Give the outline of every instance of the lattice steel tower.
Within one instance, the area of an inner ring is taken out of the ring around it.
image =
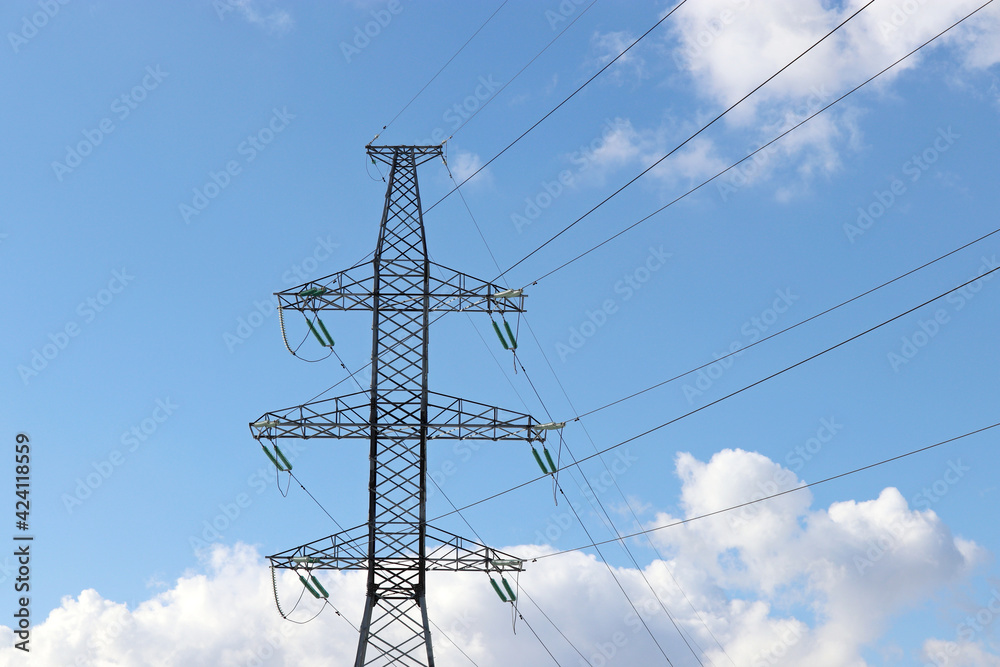
[[[428,388],[429,328],[433,312],[523,312],[523,294],[432,263],[428,258],[417,179],[417,166],[442,154],[441,146],[366,146],[369,157],[389,165],[388,186],[374,259],[278,294],[280,309],[316,314],[321,310],[364,310],[373,312],[370,390],[267,413],[250,426],[255,438],[273,443],[282,438],[356,438],[370,441],[369,513],[367,523],[269,557],[274,568],[367,570],[367,595],[354,667],[377,665],[434,666],[434,661],[426,602],[426,571],[431,570],[504,572],[521,570],[521,560],[427,525],[426,516],[427,444],[434,439],[465,439],[541,441],[544,435],[530,416],[431,392]]]

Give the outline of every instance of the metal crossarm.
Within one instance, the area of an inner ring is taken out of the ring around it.
[[[321,310],[372,311],[375,297],[373,264],[369,262],[298,286],[276,294],[283,309],[310,312]],[[450,268],[430,262],[433,269],[429,281],[429,312],[457,311],[472,312],[524,313],[524,295],[518,291],[480,280]],[[387,311],[422,312],[424,294],[419,291],[420,284],[412,284],[402,275],[402,291],[380,291],[380,310]]]
[[[543,441],[546,435],[528,415],[433,392],[428,392],[428,413],[426,425],[419,420],[380,423],[375,426],[382,438],[418,438],[422,428],[427,427],[427,440],[492,440]],[[369,439],[372,425],[369,420],[370,395],[367,391],[352,394],[267,413],[251,424],[251,432],[257,440],[271,440],[287,438],[308,438]]]
[[[268,557],[273,567],[285,569],[295,569],[366,570],[368,566],[366,549],[367,545],[367,524],[356,527]],[[445,531],[428,526],[426,536],[427,554],[425,558],[428,571],[441,571],[512,572],[523,571],[523,560]],[[383,565],[388,566],[392,560],[402,567],[409,567],[417,557],[415,550],[408,555],[382,558]]]
[[[354,667],[401,665],[408,667],[435,666],[426,603],[426,571],[431,570],[503,572],[520,570],[523,561],[427,525],[427,442],[437,439],[454,439],[542,441],[547,428],[528,415],[428,391],[429,328],[432,313],[457,312],[520,313],[524,308],[523,293],[429,262],[417,180],[417,166],[442,155],[441,146],[367,146],[370,159],[389,165],[388,184],[374,259],[277,294],[282,309],[316,312],[320,310],[372,311],[371,389],[267,413],[250,425],[255,439],[310,438],[363,439],[369,440],[369,519],[364,525],[270,556],[273,567],[367,571],[367,594]]]

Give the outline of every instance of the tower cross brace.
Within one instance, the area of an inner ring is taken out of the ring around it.
[[[503,313],[524,311],[523,294],[432,263],[428,257],[417,177],[417,166],[442,155],[441,146],[366,146],[368,156],[389,166],[388,184],[374,259],[278,294],[279,308],[317,314],[321,310],[370,310],[373,314],[370,390],[267,413],[250,426],[255,439],[275,442],[282,438],[368,439],[370,446],[368,523],[271,556],[272,567],[295,569],[366,570],[367,593],[354,667],[390,665],[429,667],[435,666],[426,601],[427,570],[506,572],[521,570],[521,560],[427,525],[427,441],[439,439],[544,440],[544,433],[531,416],[428,391],[429,330],[431,313],[454,311]]]

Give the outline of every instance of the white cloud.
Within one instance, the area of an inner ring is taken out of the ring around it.
[[[669,132],[664,128],[653,130],[638,130],[628,119],[617,118],[605,122],[601,135],[579,150],[564,157],[575,167],[574,180],[579,185],[604,185],[611,174],[626,167],[645,169],[677,145],[678,132]],[[665,183],[672,184],[679,182],[688,185],[717,173],[730,164],[716,154],[716,148],[711,141],[698,137],[651,171],[652,176]]]
[[[808,490],[792,493],[724,517],[689,523],[656,534],[659,545],[682,562],[700,563],[715,584],[725,590],[755,590],[759,602],[778,609],[805,604],[819,621],[789,649],[785,664],[806,664],[819,666],[864,665],[860,652],[884,632],[893,616],[937,590],[960,580],[985,559],[984,551],[973,543],[956,537],[932,510],[913,511],[897,489],[888,487],[875,500],[838,502],[825,509],[811,509],[812,497]],[[687,518],[802,484],[791,472],[761,455],[740,450],[724,450],[705,464],[684,453],[678,456],[677,469],[684,483],[681,503]],[[676,518],[662,512],[655,524],[673,522]],[[737,634],[729,641],[749,642]]]
[[[283,35],[288,33],[294,25],[294,21],[290,13],[283,9],[262,9],[261,4],[272,4],[267,0],[228,0],[229,4],[240,12],[243,18],[250,23],[263,28],[270,33],[278,35]]]
[[[635,37],[625,31],[614,31],[605,33],[593,33],[591,40],[591,46],[596,53],[595,62],[598,67],[603,67],[620,55],[620,57],[604,76],[604,80],[620,85],[629,79],[636,83],[645,78],[646,62],[642,56],[638,54],[639,44],[624,53],[635,42]]]
[[[934,639],[925,642],[922,653],[922,659],[926,664],[935,665],[935,667],[1000,667],[1000,656],[986,650],[981,643],[959,643]]]
[[[468,182],[467,186],[479,186],[491,184],[493,180],[492,172],[488,169],[477,172],[483,165],[482,158],[476,153],[464,150],[455,150],[448,157],[448,164],[457,184],[461,183],[475,174],[474,178]]]
[[[636,82],[670,64],[669,71],[680,71],[691,79],[696,95],[711,105],[709,116],[682,133],[669,121],[647,128],[629,126],[607,142],[603,163],[611,167],[634,160],[647,167],[722,109],[736,102],[862,6],[865,0],[831,3],[826,0],[709,0],[687,4],[672,17],[666,52],[647,48],[642,56],[629,52],[610,78],[619,85],[631,66]],[[669,186],[713,175],[800,121],[967,14],[980,3],[974,0],[940,3],[925,0],[873,3],[837,32],[726,115],[721,126],[746,137],[744,147],[734,152],[722,144],[717,128],[665,161],[654,173]],[[787,200],[806,190],[812,180],[838,171],[842,166],[841,152],[862,150],[862,134],[856,104],[848,99],[794,131],[763,155],[722,178],[735,188],[768,180],[779,166],[793,165],[800,181],[783,183],[776,192],[778,200]],[[1000,61],[1000,7],[990,7],[931,49],[951,49],[962,67],[980,72]],[[625,31],[594,35],[592,42],[604,64],[633,40]],[[873,90],[885,93],[902,72],[919,67],[929,50],[902,63],[871,85]],[[663,62],[653,62],[663,52]]]
[[[837,502],[826,508],[814,508],[811,492],[804,490],[730,513],[653,533],[666,560],[655,560],[642,571],[621,566],[613,569],[643,619],[675,664],[693,664],[693,658],[659,604],[661,600],[692,645],[701,647],[714,664],[765,664],[775,666],[864,667],[863,650],[877,642],[896,614],[963,580],[985,558],[981,547],[953,535],[933,510],[913,510],[896,489],[887,488],[873,500]],[[13,631],[0,626],[0,664],[16,667],[147,667],[220,667],[351,664],[358,636],[347,621],[358,624],[364,596],[364,573],[317,572],[344,619],[327,610],[314,622],[299,626],[282,620],[274,608],[269,569],[253,547],[215,545],[196,570],[132,610],[89,589],[67,599],[33,630],[31,659],[13,648]],[[527,667],[552,664],[524,623],[529,623],[563,664],[581,664],[577,650],[593,664],[657,665],[663,658],[603,564],[591,555],[575,552],[529,562],[519,579],[545,616],[522,594],[516,635],[511,630],[511,608],[498,600],[484,575],[431,573],[427,600],[440,664],[465,664],[450,638],[482,667],[516,664]],[[802,484],[793,473],[759,453],[725,449],[704,463],[687,454],[678,455],[675,468],[683,484],[679,504],[685,518]],[[953,650],[950,666],[1000,667],[1000,657],[983,643],[984,634],[951,648],[947,640],[926,639],[904,650],[911,655]],[[302,589],[294,573],[284,571],[278,578],[283,609],[290,613]],[[320,610],[317,601],[307,594],[291,615],[304,621]],[[529,559],[551,553],[551,546],[499,547]],[[545,619],[546,614],[575,645],[575,650]],[[675,519],[661,511],[656,524]],[[658,599],[647,589],[643,575],[657,592]],[[712,637],[723,643],[728,659]]]
[[[694,77],[699,92],[728,107],[865,4],[862,0],[850,0],[839,7],[823,0],[778,0],[764,3],[751,0],[708,0],[690,5],[675,15],[676,61]],[[763,104],[804,99],[818,82],[835,91],[860,82],[949,26],[981,3],[973,1],[940,3],[924,0],[894,3],[876,2],[743,104],[743,111],[733,118],[751,124]],[[973,21],[965,31],[966,43],[950,40],[977,67],[986,67],[1000,60],[996,34],[990,27],[996,22],[997,11]],[[882,80],[888,81],[921,62],[918,56],[897,67]]]

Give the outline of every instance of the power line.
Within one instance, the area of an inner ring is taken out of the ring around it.
[[[593,7],[597,0],[591,0],[593,1],[578,14],[540,51],[533,57],[508,81],[502,86],[488,99],[481,105],[467,118],[461,123],[443,143],[447,143],[456,134],[494,99],[498,96],[532,64],[556,41]]]
[[[303,484],[289,469],[289,475],[298,483],[300,487],[334,523],[342,532],[344,529],[342,525],[338,522]]]
[[[595,501],[603,513],[611,532],[619,537],[618,542],[635,566],[646,586],[657,600],[664,612],[699,665],[704,665],[699,656],[694,650],[663,601],[645,575],[628,545],[620,539],[620,534],[604,504],[585,475],[581,475],[590,491],[589,499],[593,505]],[[646,622],[634,604],[603,554],[598,549],[598,555],[606,566],[639,620],[669,664],[672,664]],[[545,411],[549,421],[553,420],[552,416],[523,365],[520,365],[525,377]],[[570,502],[570,508],[586,534],[590,537],[590,533],[576,509]],[[565,497],[565,493],[558,481],[557,471],[553,471],[552,476],[556,490]],[[547,358],[525,317],[526,324],[547,363]],[[550,369],[568,401],[568,395],[550,363]],[[565,445],[568,454],[573,462],[577,461],[567,443],[561,439],[561,445]],[[581,495],[586,496],[582,485],[574,474],[573,478],[580,490]],[[623,498],[628,506],[628,501],[622,493]],[[557,464],[561,459],[557,456]],[[610,472],[605,463],[605,468]],[[700,646],[698,648],[704,653]]]
[[[603,200],[506,270],[500,277],[519,265],[570,229],[676,152],[686,145],[783,72],[836,32],[875,1],[871,0],[862,6],[804,51],[710,121],[666,154],[654,162],[636,176],[617,189]]]
[[[553,627],[584,661],[590,664],[583,654],[578,648],[555,623],[528,594],[523,584],[518,584],[520,589],[532,602],[539,611]],[[436,480],[431,477],[430,478],[437,489],[452,507],[466,525],[481,543],[485,543],[482,537],[443,490]],[[536,638],[541,642],[541,638],[535,633]],[[543,642],[543,648],[548,649]],[[519,616],[523,620],[524,616]]]
[[[429,212],[446,199],[459,187],[470,180],[508,150],[565,104],[590,83],[668,18],[678,9],[685,4],[688,0],[681,0],[677,5],[617,56],[605,65],[569,95],[488,161],[481,166],[461,183],[442,197],[428,208],[425,213]]]
[[[575,466],[657,431],[772,379],[843,346],[926,306],[966,286],[998,271],[999,266],[922,303],[834,345],[728,394],[663,423],[585,457],[572,464],[562,466],[560,470]],[[545,478],[547,474],[527,481],[464,506],[459,509],[464,510],[504,495]],[[435,517],[434,521],[452,513],[448,513]]]
[[[994,0],[988,1],[964,17],[900,58],[865,81],[790,128],[742,159],[693,188],[614,235],[536,279],[528,284],[533,285],[590,253],[642,223],[731,170],[778,141],[813,118],[836,104],[910,57],[991,4]],[[349,379],[345,377],[310,400],[318,398]],[[361,372],[369,366],[365,365],[355,372]],[[446,197],[459,188],[460,184],[445,196]],[[504,271],[501,275],[511,270],[513,266]],[[439,315],[435,320],[444,315]],[[470,180],[466,179],[462,184]]]
[[[700,515],[679,520],[660,526],[626,535],[627,538],[649,533],[721,514],[791,493],[816,486],[921,453],[989,430],[1000,426],[1000,421],[988,426],[942,441],[858,468],[826,478],[790,489],[772,494],[761,498]],[[615,541],[615,539],[544,555],[534,558],[537,560]]]
[[[638,564],[638,563],[627,544],[623,541],[621,541],[621,545],[624,550],[629,556],[642,576],[642,578],[653,595],[658,601],[663,610],[680,635],[682,640],[691,652],[697,662],[701,665],[704,665],[696,652],[694,650],[675,621],[663,602],[642,571]],[[652,633],[652,632],[645,620],[641,615],[622,585],[614,571],[610,565],[600,552],[598,552],[602,560],[605,564],[616,583],[619,587],[629,604],[640,621],[655,644],[669,664],[673,665],[660,644]],[[472,211],[459,187],[457,185],[456,187],[468,213],[480,235],[480,236],[490,255],[499,270],[499,266],[494,255],[473,214]],[[600,499],[585,476],[584,479],[591,491],[591,497],[597,502],[604,514],[610,527],[615,534],[620,534],[615,526],[613,521]],[[552,416],[546,405],[523,365],[523,364],[520,365],[525,377],[543,408],[549,420],[552,421]],[[531,331],[533,337],[547,363],[558,383],[558,376],[555,376],[555,372],[544,353],[533,331]],[[588,536],[591,534],[583,523],[582,519],[577,513],[575,508],[570,504],[571,509],[576,516],[578,521]],[[558,490],[565,495],[559,484],[557,476],[553,473],[553,483]],[[513,386],[508,377],[508,382],[509,382],[523,404],[525,403],[519,392]],[[583,496],[583,488],[579,481],[574,478],[580,490]],[[461,513],[459,514],[471,530],[472,527]],[[480,339],[485,346],[487,344],[480,334]],[[567,443],[567,451],[572,458],[572,453],[569,449]],[[506,372],[501,368],[501,371],[506,378]],[[448,499],[449,504],[455,507],[453,503]],[[624,498],[624,494],[622,494],[627,505],[628,503],[627,499]],[[451,171],[448,169],[449,176],[451,176]],[[565,389],[563,388],[564,395],[566,395]],[[563,442],[560,434],[560,442]],[[561,381],[559,386],[562,387]],[[517,358],[515,352],[515,360]],[[476,329],[478,335],[478,329]],[[480,540],[482,542],[481,537]]]
[[[624,397],[588,411],[575,417],[572,421],[578,421],[583,418],[645,393],[712,365],[731,356],[742,353],[757,345],[796,328],[853,302],[902,279],[1000,232],[999,228],[894,278],[838,304],[826,309],[799,322],[771,334],[745,346],[738,350],[716,358],[711,361],[681,373]]]
[[[610,564],[600,551],[599,547],[595,546],[598,555],[604,563],[615,582],[625,597],[633,611],[644,627],[658,649],[670,666],[673,667],[673,663],[669,658],[663,648],[653,634],[647,623],[638,610],[621,583]],[[589,539],[593,540],[589,531],[576,510],[570,502],[569,506],[580,525]],[[560,486],[559,491],[565,498],[565,494]],[[695,657],[701,665],[701,661],[695,653]],[[618,541],[616,540],[609,540],[612,542]],[[690,650],[694,653],[693,649]]]
[[[786,130],[762,146],[728,167],[722,170],[631,225],[537,278],[528,284],[533,285],[587,255],[697,191],[709,183],[730,171],[780,140],[793,131],[890,70],[962,23],[989,5],[994,1],[990,0],[975,10],[892,63],[863,82]],[[562,231],[506,270],[509,271],[522,262],[560,235]],[[575,225],[582,217],[569,226]],[[593,208],[584,217],[597,208]]]
[[[431,78],[403,107],[387,124],[383,126],[379,133],[372,139],[372,143],[389,127],[395,122],[398,118],[424,91],[465,48],[494,17],[506,5],[509,0],[504,0],[499,6],[445,63]]]
[[[621,535],[586,475],[582,475],[591,491],[591,495],[598,503],[612,530],[618,537],[619,543],[635,565],[637,570],[690,651],[701,665],[700,659],[694,652],[672,615],[639,566],[637,560]],[[568,393],[546,354],[526,317],[524,319],[526,326],[569,406],[576,413],[575,407]],[[679,591],[707,631],[723,653],[735,667],[735,663],[721,643],[716,637],[670,570],[665,568]],[[616,489],[638,525],[641,524],[635,511],[611,470],[602,457],[598,457]],[[597,446],[585,425],[581,424],[587,438],[596,453]],[[649,543],[657,557],[663,562],[665,559],[650,538]],[[691,639],[708,660],[714,663],[692,635]],[[575,458],[567,444],[567,451],[574,462]]]
[[[432,626],[465,657],[475,666],[479,667],[477,663],[455,642],[451,638],[439,625],[432,620],[429,619]]]
[[[988,1],[948,27],[943,30],[920,45],[895,61],[852,89],[831,102],[814,113],[782,133],[770,141],[727,168],[719,172],[715,175],[671,201],[667,204],[659,208],[643,218],[586,251],[559,266],[529,283],[530,285],[534,285],[549,276],[590,253],[645,221],[672,205],[703,187],[712,181],[738,166],[758,153],[766,149],[784,137],[816,116],[838,103],[858,90],[882,75],[941,37],[979,12],[987,6],[993,3],[994,0],[988,0]],[[344,378],[309,400],[313,400],[326,393],[350,378]],[[473,175],[466,179],[434,204],[435,206],[456,190],[478,172],[477,170]],[[504,271],[499,275],[503,275],[528,258],[526,256],[516,264]],[[523,135],[506,147],[504,151],[511,147],[517,141],[527,133],[526,131]],[[502,154],[503,151],[481,167],[483,168]],[[355,265],[359,265],[373,253],[369,252],[360,262]],[[369,366],[365,365],[355,372],[361,372]],[[672,12],[681,6],[682,2],[671,11]],[[646,31],[639,39],[641,39],[650,31]],[[556,237],[551,238],[544,244],[547,244]],[[531,253],[534,254],[541,246]],[[637,39],[632,46],[639,41]],[[483,235],[481,229],[479,234]],[[444,315],[438,315],[439,318]],[[625,54],[624,50],[621,55]],[[669,13],[664,19],[670,15]],[[563,103],[569,99],[568,97]],[[534,126],[528,130],[529,132]]]

